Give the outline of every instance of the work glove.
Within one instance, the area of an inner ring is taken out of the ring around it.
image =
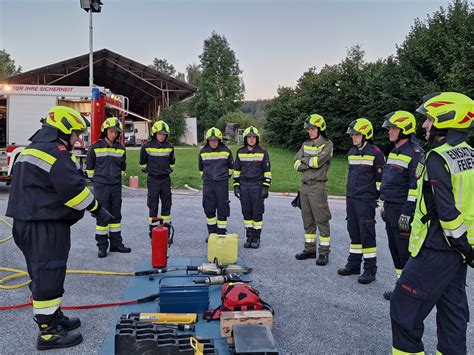
[[[380,210],[380,216],[383,221],[386,222],[385,213],[384,207],[382,206]]]
[[[469,245],[467,237],[467,232],[464,232],[459,238],[447,237],[448,241],[452,248],[453,248],[462,254],[464,259],[464,263],[468,265],[469,266],[474,268],[474,251],[473,246]]]
[[[92,217],[96,218],[97,219],[106,224],[110,224],[115,218],[108,210],[99,205],[99,206],[95,211],[91,212]]]
[[[239,199],[240,201],[241,195],[241,191],[240,186],[236,185],[238,186],[234,186],[234,193],[235,197]]]
[[[268,198],[269,194],[268,188],[266,187],[262,187],[261,194],[261,198],[264,199]]]
[[[410,226],[411,221],[411,217],[407,215],[403,214],[401,214],[398,221],[398,225],[400,232],[409,232],[411,227]]]
[[[469,267],[474,268],[474,250],[472,246],[471,245],[471,250],[468,252],[463,254],[465,258],[465,261],[464,261]]]
[[[296,208],[297,207],[301,209],[300,195],[300,191],[298,191],[297,195],[291,202],[292,207]]]

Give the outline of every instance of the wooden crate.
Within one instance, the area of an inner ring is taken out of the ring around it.
[[[221,313],[220,322],[220,328],[222,336],[227,338],[227,342],[230,344],[233,343],[232,333],[232,329],[233,325],[240,324],[251,324],[268,325],[271,329],[273,321],[273,316],[271,312],[266,310],[259,311],[245,311],[223,312]]]

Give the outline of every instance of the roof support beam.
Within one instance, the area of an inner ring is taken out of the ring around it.
[[[141,77],[127,69],[118,63],[114,62],[107,58],[105,59],[108,61],[109,61],[118,66],[127,72],[143,81],[149,85],[160,91],[164,91],[161,88],[149,82],[148,82]]]
[[[89,65],[82,67],[67,74],[63,76],[48,83],[47,84],[47,85],[51,85],[65,78],[75,74],[80,71],[85,69],[89,67]],[[93,65],[94,65],[102,60],[102,58],[93,63]]]

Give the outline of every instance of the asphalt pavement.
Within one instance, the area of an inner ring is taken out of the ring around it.
[[[245,265],[253,267],[252,278],[263,299],[272,305],[275,311],[273,334],[282,353],[319,354],[389,354],[391,350],[391,332],[388,301],[383,299],[382,293],[393,288],[395,278],[383,223],[377,215],[378,279],[368,286],[357,283],[357,276],[340,277],[336,270],[345,265],[349,247],[349,238],[346,230],[345,211],[345,198],[331,198],[330,205],[332,214],[331,227],[332,244],[329,264],[324,267],[316,266],[315,260],[297,261],[293,255],[302,250],[304,239],[300,211],[290,206],[291,197],[272,194],[266,202],[261,248],[257,250],[243,248],[244,227],[239,201],[232,196],[228,231],[240,234],[239,254]],[[67,268],[116,271],[133,271],[138,261],[150,258],[146,200],[146,190],[123,189],[122,228],[125,244],[133,249],[131,254],[110,253],[105,259],[98,259],[94,237],[96,221],[88,215],[72,227],[72,245]],[[176,230],[172,253],[179,257],[205,257],[207,253],[205,217],[201,205],[201,194],[192,192],[180,191],[173,194],[172,218]],[[77,305],[121,301],[123,290],[129,281],[127,277],[67,275],[63,305]],[[1,320],[0,354],[19,354],[34,353],[37,331],[30,309],[0,312]],[[79,346],[61,351],[50,351],[49,354],[93,354],[98,352],[110,327],[115,307],[94,310],[68,311],[69,315],[80,316],[83,324],[80,329],[84,337],[83,343]],[[23,256],[12,240],[0,245],[0,266],[25,269],[25,262]],[[27,302],[29,291],[27,287],[8,291],[0,290],[0,306]],[[427,353],[436,353],[435,310],[425,322],[424,342]],[[8,198],[8,188],[0,186],[0,214],[4,216]],[[468,328],[468,351],[474,351],[474,328],[471,324]],[[468,270],[468,285],[474,284],[474,271]],[[7,227],[0,225],[0,239],[9,233]],[[474,305],[474,292],[468,287],[468,301]]]

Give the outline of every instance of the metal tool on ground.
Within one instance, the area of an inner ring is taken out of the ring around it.
[[[239,274],[227,274],[229,275],[224,275],[214,276],[208,277],[202,280],[193,280],[193,283],[197,284],[216,285],[221,285],[226,282],[246,282],[241,279]],[[251,281],[246,281],[249,282]]]
[[[130,314],[123,315],[120,319],[128,319],[138,321],[143,321],[155,323],[161,323],[184,324],[192,324],[197,322],[197,313],[128,313]]]
[[[204,263],[200,265],[196,266],[187,266],[186,269],[187,272],[193,271],[197,271],[199,273],[211,275],[215,275],[238,274],[247,274],[252,272],[252,268],[233,264],[231,265],[225,265],[219,264],[217,259],[215,258],[213,263]]]

